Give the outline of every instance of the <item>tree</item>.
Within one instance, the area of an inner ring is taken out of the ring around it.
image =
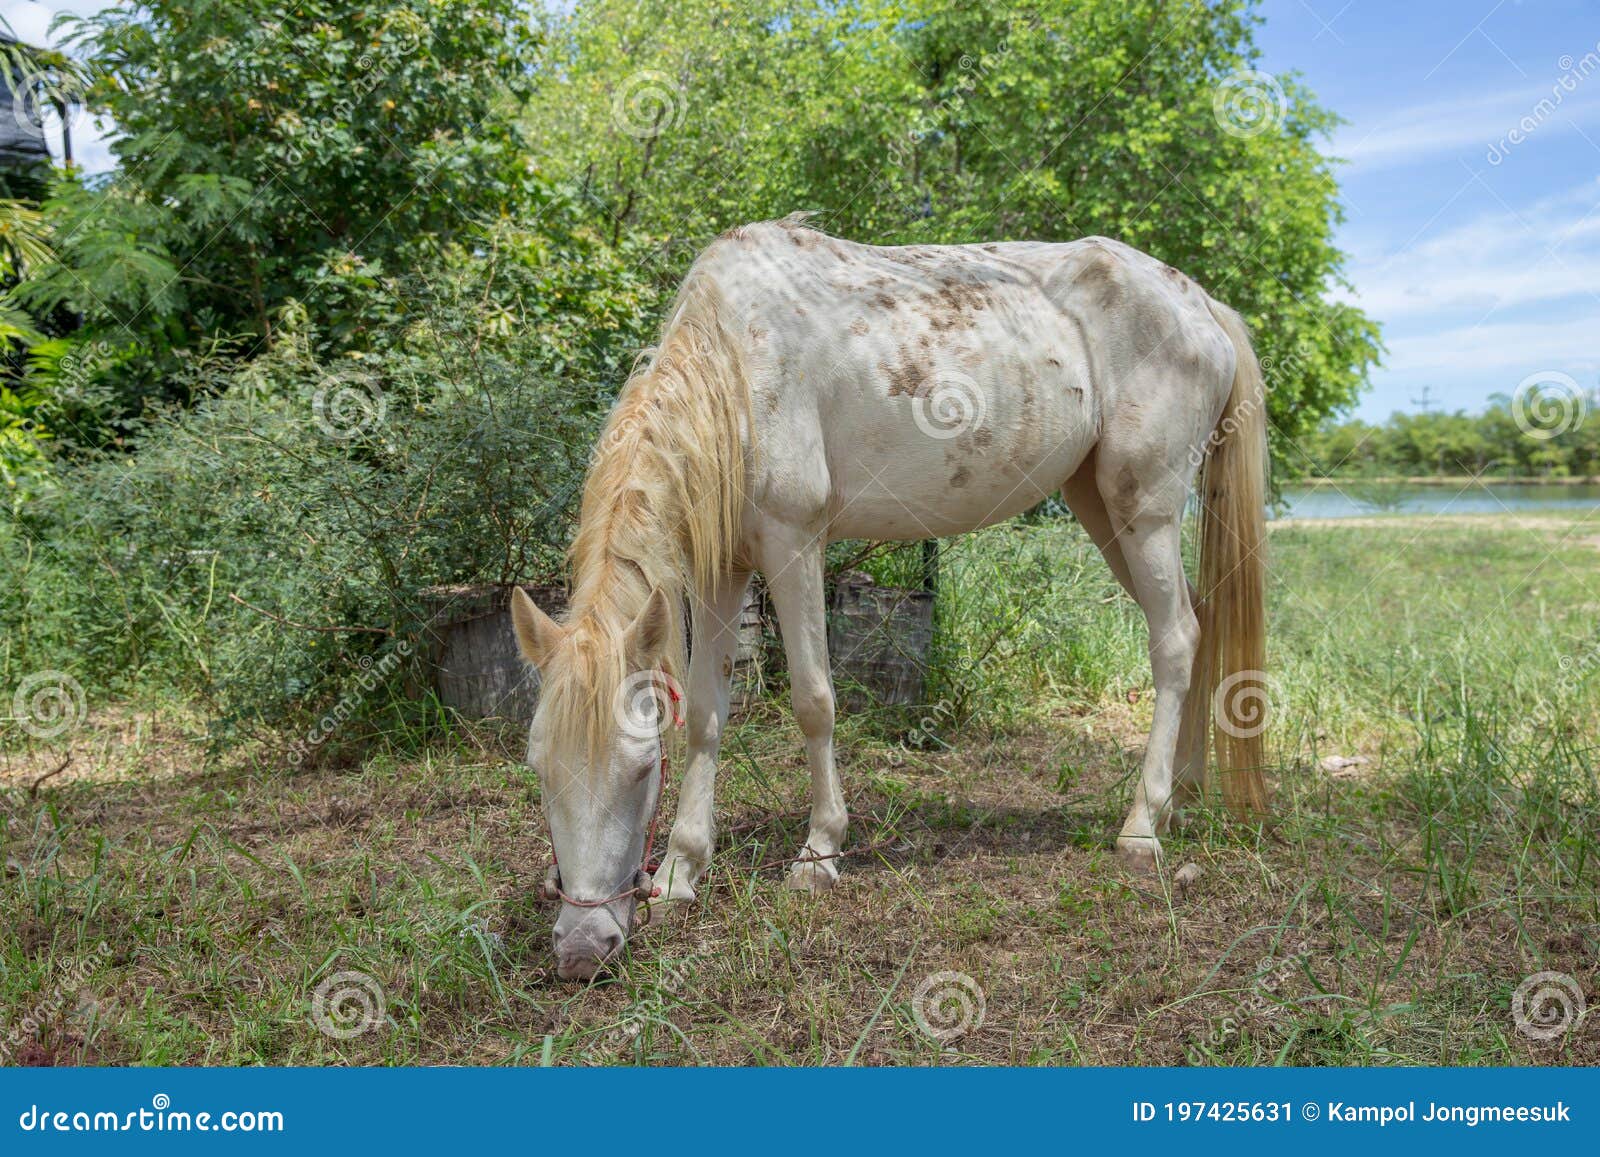
[[[28,270],[52,258],[44,233],[44,224],[38,212],[23,202],[0,198],[0,308],[0,505],[14,510],[30,492],[45,470],[41,441],[47,437],[36,416],[42,400],[36,388],[19,372],[24,348],[43,340],[32,317],[10,301],[10,291]]]
[[[370,326],[370,293],[386,272],[422,262],[496,217],[521,213],[535,195],[516,130],[502,112],[527,94],[534,38],[516,0],[406,0],[377,6],[345,0],[151,0],[69,20],[70,38],[91,64],[86,104],[115,121],[117,173],[107,182],[58,180],[45,206],[58,256],[22,286],[23,298],[39,310],[64,309],[82,321],[81,340],[113,352],[99,360],[118,381],[109,406],[133,414],[148,400],[174,397],[173,352],[224,341],[242,355],[272,341],[276,311],[293,301],[315,310],[325,342],[359,349]]]
[[[600,0],[549,20],[539,85],[526,113],[553,172],[580,185],[606,228],[640,227],[691,251],[731,224],[814,208],[835,233],[873,243],[971,242],[1020,237],[1062,240],[1097,233],[1119,237],[1188,272],[1250,320],[1268,378],[1276,450],[1291,471],[1306,468],[1292,442],[1353,401],[1379,351],[1376,326],[1354,307],[1324,298],[1342,277],[1343,257],[1331,240],[1341,213],[1332,163],[1315,146],[1336,121],[1298,82],[1253,71],[1252,7],[1243,1],[1043,0],[1003,9],[969,3],[757,3]]]
[[[1482,413],[1395,413],[1381,426],[1356,421],[1329,423],[1304,440],[1303,448],[1316,473],[1340,477],[1433,475],[1449,477],[1566,477],[1591,477],[1600,472],[1600,423],[1594,420],[1600,405],[1600,391],[1583,390],[1574,383],[1533,387],[1517,397],[1496,393]]]

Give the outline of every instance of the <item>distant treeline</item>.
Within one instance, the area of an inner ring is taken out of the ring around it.
[[[1296,443],[1303,455],[1297,464],[1312,476],[1389,477],[1484,475],[1496,477],[1594,477],[1600,472],[1600,393],[1565,389],[1547,389],[1510,396],[1496,395],[1483,413],[1395,413],[1382,425],[1356,420],[1328,424]]]

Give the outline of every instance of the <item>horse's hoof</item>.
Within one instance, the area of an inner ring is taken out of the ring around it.
[[[665,906],[671,904],[688,903],[697,900],[697,892],[692,883],[693,873],[689,864],[682,860],[674,860],[664,865],[653,875],[652,882],[658,893],[649,900],[652,905]]]
[[[834,860],[812,860],[794,862],[786,884],[790,890],[817,894],[830,890],[838,880],[838,869]]]
[[[1120,837],[1117,841],[1117,852],[1127,870],[1137,874],[1149,874],[1158,870],[1161,860],[1161,846],[1158,840],[1152,837]]]

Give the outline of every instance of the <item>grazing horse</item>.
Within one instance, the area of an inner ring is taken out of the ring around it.
[[[568,613],[557,623],[517,590],[512,613],[521,653],[542,672],[541,699],[530,730],[529,763],[539,772],[556,858],[545,892],[564,902],[553,933],[560,976],[586,979],[623,947],[641,899],[690,900],[714,853],[713,791],[742,601],[754,569],[764,573],[778,617],[811,778],[810,831],[790,875],[791,886],[817,892],[835,883],[848,820],[832,745],[835,705],[825,633],[824,548],[833,539],[913,540],[958,534],[1010,517],[1059,492],[1147,618],[1155,700],[1140,782],[1116,847],[1133,866],[1154,867],[1171,809],[1203,786],[1215,694],[1263,676],[1264,403],[1262,377],[1241,318],[1176,270],[1115,240],[873,248],[824,235],[797,216],[735,229],[716,240],[691,266],[656,348],[635,370],[606,422],[583,492]],[[664,743],[687,653],[687,763],[671,838],[653,880],[645,868],[665,780]],[[1214,739],[1227,802],[1242,813],[1265,809],[1258,729],[1218,721]],[[1180,556],[1181,518],[1199,476],[1199,579],[1190,586]]]

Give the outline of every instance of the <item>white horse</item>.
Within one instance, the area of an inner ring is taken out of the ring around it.
[[[1139,787],[1116,847],[1135,866],[1154,867],[1171,808],[1203,785],[1214,691],[1263,678],[1263,536],[1265,445],[1262,378],[1242,320],[1173,268],[1115,241],[892,247],[855,245],[807,228],[800,216],[731,230],[695,260],[654,353],[633,374],[608,420],[583,491],[569,612],[556,623],[518,591],[512,606],[520,650],[544,677],[529,742],[557,857],[546,892],[565,901],[554,931],[559,974],[586,979],[623,947],[641,899],[690,900],[714,853],[713,791],[742,601],[753,569],[764,573],[777,612],[811,777],[811,827],[789,882],[812,892],[832,886],[845,845],[847,812],[831,745],[835,711],[825,630],[824,547],[833,539],[911,540],[962,533],[1006,518],[1059,491],[1147,618],[1156,702]],[[663,783],[666,699],[654,693],[684,671],[684,605],[694,631],[687,677],[687,764],[671,839],[653,881],[643,870]],[[1218,726],[1215,741],[1228,802],[1243,813],[1265,808],[1256,728]],[[1180,555],[1180,522],[1201,465],[1199,592],[1187,582]]]

